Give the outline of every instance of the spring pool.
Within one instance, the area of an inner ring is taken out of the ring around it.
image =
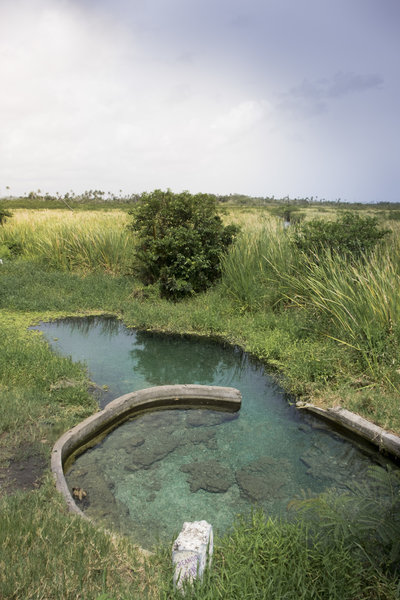
[[[229,528],[236,515],[248,513],[253,506],[261,506],[268,514],[276,516],[284,514],[290,501],[304,490],[316,494],[332,487],[345,491],[354,483],[368,480],[368,467],[374,463],[385,464],[385,459],[367,444],[352,442],[317,419],[297,410],[265,371],[264,366],[237,348],[201,338],[160,334],[129,329],[114,318],[90,317],[69,319],[38,325],[54,350],[86,364],[91,378],[98,387],[100,408],[118,396],[143,388],[161,385],[193,383],[238,388],[242,394],[242,407],[237,413],[199,409],[165,409],[141,414],[120,425],[93,447],[80,455],[67,470],[66,479],[78,506],[92,518],[131,537],[143,547],[148,548],[161,541],[171,541],[181,528],[183,521],[208,520],[218,534]]]

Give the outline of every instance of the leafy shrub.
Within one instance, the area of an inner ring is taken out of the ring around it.
[[[178,194],[168,191],[156,190],[150,193],[144,193],[135,207],[130,212],[133,218],[129,228],[138,233],[136,248],[136,266],[141,281],[147,285],[159,282],[161,293],[165,296],[176,300],[190,294],[204,290],[220,277],[221,271],[220,259],[223,253],[232,242],[238,230],[236,226],[224,226],[221,219],[218,215],[215,197],[207,194],[191,195],[188,191]]]
[[[9,211],[5,209],[0,208],[0,226],[4,224],[7,218],[11,217],[12,215],[13,214]]]
[[[328,249],[333,252],[348,258],[358,258],[371,252],[379,242],[390,231],[379,229],[376,217],[362,217],[356,213],[346,212],[335,221],[328,221],[316,219],[303,224],[295,230],[292,240],[295,246],[308,255],[317,255],[322,250]]]
[[[3,244],[0,243],[0,259],[7,259],[11,257],[11,253],[10,250],[7,245]]]

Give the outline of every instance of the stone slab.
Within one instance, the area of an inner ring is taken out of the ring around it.
[[[213,530],[211,525],[206,520],[191,522],[184,522],[181,532],[173,544],[172,553],[172,560],[174,567],[174,586],[181,588],[185,582],[191,582],[197,578],[202,579],[206,567],[211,565],[213,549]]]

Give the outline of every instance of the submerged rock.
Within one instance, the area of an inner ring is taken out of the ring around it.
[[[364,464],[361,463],[359,451],[351,444],[343,442],[331,434],[326,437],[315,438],[311,447],[300,456],[300,460],[307,468],[307,474],[315,479],[332,484],[339,489],[345,490],[356,480],[363,480],[367,469],[370,463],[369,458],[366,458]],[[336,448],[333,448],[333,444],[336,438]]]
[[[206,461],[202,461],[189,463],[181,466],[179,470],[189,474],[187,480],[190,486],[190,490],[192,493],[202,489],[209,492],[216,493],[221,493],[225,492],[231,487],[234,482],[234,476],[229,468],[214,460],[210,460]]]
[[[191,444],[195,445],[204,444],[207,448],[211,449],[215,449],[217,446],[216,434],[215,431],[207,429],[194,429],[187,430],[184,444]]]
[[[288,462],[283,459],[276,459],[272,457],[262,457],[253,461],[236,472],[236,480],[242,495],[252,501],[259,502],[273,499],[279,496],[279,491],[288,481],[288,471],[290,467]]]
[[[156,430],[170,433],[178,429],[182,426],[183,418],[183,412],[178,409],[176,410],[163,410],[151,412],[141,416],[137,423],[137,425],[141,430],[143,434],[150,434]]]
[[[187,425],[194,427],[208,427],[218,425],[238,418],[239,413],[218,412],[202,409],[198,409],[189,411],[186,420]]]
[[[135,471],[142,468],[147,469],[151,467],[155,462],[159,461],[175,450],[181,444],[181,440],[169,434],[159,432],[160,434],[147,439],[145,443],[132,449],[129,456],[129,463],[125,465],[125,469],[129,471]]]
[[[131,448],[135,448],[140,446],[144,444],[145,440],[145,438],[139,434],[138,433],[134,433],[128,437],[125,443],[125,447],[128,449]]]

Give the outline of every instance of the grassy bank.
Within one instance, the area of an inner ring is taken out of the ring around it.
[[[176,332],[190,332],[217,337],[239,345],[265,361],[288,392],[326,405],[339,403],[396,432],[400,432],[398,364],[392,358],[398,355],[394,288],[399,267],[383,252],[375,257],[377,286],[372,296],[380,299],[384,288],[388,299],[380,320],[355,298],[353,302],[362,312],[352,333],[341,318],[334,319],[331,308],[317,305],[307,270],[301,271],[304,279],[294,276],[300,271],[275,222],[257,212],[227,214],[225,218],[243,224],[244,236],[226,262],[224,279],[217,287],[204,294],[176,304],[161,299],[156,289],[141,287],[132,275],[130,252],[113,253],[122,242],[128,244],[125,213],[85,213],[84,221],[67,211],[38,212],[18,211],[0,232],[0,244],[19,239],[19,250],[6,256],[0,268],[0,409],[1,557],[0,596],[6,598],[172,598],[169,548],[163,548],[147,562],[128,541],[113,537],[68,514],[48,475],[36,490],[16,492],[15,479],[23,480],[24,469],[35,456],[38,476],[48,464],[51,446],[60,434],[96,409],[95,389],[88,381],[84,366],[52,354],[40,335],[27,329],[35,321],[73,314],[111,313],[121,317],[127,325]],[[399,598],[397,582],[380,563],[366,558],[353,534],[345,531],[329,536],[305,523],[280,524],[256,516],[238,525],[229,537],[218,541],[213,570],[192,597],[203,598]],[[94,230],[107,237],[114,230],[115,239],[109,242],[115,261],[100,259]],[[64,254],[56,255],[53,245],[47,254],[41,250],[51,239],[55,245],[60,237],[77,242]],[[359,267],[348,281],[342,267],[336,274],[342,284],[349,286],[341,295],[351,297],[350,281],[371,276]],[[329,273],[319,273],[318,286],[330,281],[336,265],[331,265]],[[382,343],[382,355],[373,356],[379,339]],[[85,257],[89,251],[94,255],[91,263]],[[367,333],[371,321],[375,331]]]
[[[275,371],[288,392],[323,405],[340,404],[392,431],[400,432],[399,393],[400,388],[399,339],[400,236],[397,223],[385,223],[392,231],[385,244],[366,261],[350,263],[328,254],[322,259],[305,261],[290,243],[290,233],[265,210],[242,208],[238,210],[226,209],[225,222],[241,224],[242,234],[225,260],[222,283],[211,291],[176,305],[160,299],[157,289],[141,287],[134,277],[131,233],[125,228],[130,216],[120,211],[102,212],[40,211],[19,210],[0,229],[0,247],[6,248],[1,273],[0,306],[8,310],[86,312],[103,310],[121,315],[128,325],[177,332],[190,332],[218,336],[237,344],[265,361]]]

